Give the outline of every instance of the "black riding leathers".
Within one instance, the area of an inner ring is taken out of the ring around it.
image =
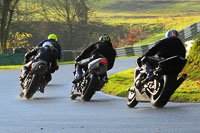
[[[112,46],[112,43],[108,42],[99,42],[101,41],[98,42],[91,45],[87,48],[76,58],[77,64],[81,66],[82,67],[87,67],[88,63],[97,58],[102,56],[106,58],[108,61],[108,66],[107,70],[109,70],[113,67],[116,55],[116,51],[115,50]]]

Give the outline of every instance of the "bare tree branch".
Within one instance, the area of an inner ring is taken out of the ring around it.
[[[6,45],[6,44],[8,37],[9,30],[12,19],[13,13],[17,3],[20,1],[18,0],[3,0],[2,14],[1,25],[0,38],[1,46],[0,44],[1,53],[5,53],[7,52]]]

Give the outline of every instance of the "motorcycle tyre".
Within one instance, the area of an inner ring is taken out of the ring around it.
[[[129,93],[134,93],[135,93],[135,89],[134,92],[133,91],[129,91],[128,93],[127,100],[127,105],[130,109],[131,108],[135,107],[138,103],[138,101],[136,101],[136,93],[135,96],[133,96],[133,97],[129,99],[129,95],[130,95],[134,95]],[[134,72],[134,78],[135,80],[138,75],[139,75],[140,71],[138,69],[140,68],[137,67]],[[134,83],[133,84],[134,86]]]
[[[37,90],[38,89],[38,85],[36,84],[38,84],[38,80],[37,76],[33,75],[32,78],[31,83],[30,83],[28,88],[27,89],[26,94],[24,94],[25,98],[30,99],[34,94]]]
[[[128,93],[127,101],[127,105],[130,109],[131,108],[135,107],[138,103],[138,101],[136,99],[136,95],[135,90],[130,90]],[[132,96],[129,100],[129,95],[133,95],[135,96]],[[133,94],[131,94],[131,93],[132,93]]]
[[[157,95],[155,99],[155,95],[152,95],[151,98],[151,102],[152,106],[158,108],[162,108],[166,105],[169,100],[171,96],[170,94],[171,94],[170,90],[172,89],[171,84],[173,84],[170,77],[166,75],[164,75],[161,77],[163,81],[162,86],[162,90],[161,88]]]
[[[89,79],[87,80],[89,80],[84,91],[81,93],[81,99],[84,101],[90,101],[90,100],[94,94],[95,92],[96,87],[98,82],[98,78],[96,74],[91,74]]]

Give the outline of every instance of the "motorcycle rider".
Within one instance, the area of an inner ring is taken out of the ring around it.
[[[116,52],[112,45],[110,37],[108,34],[102,34],[104,35],[100,36],[99,41],[91,45],[84,50],[82,52],[75,60],[77,63],[75,65],[75,78],[78,78],[82,76],[82,68],[86,68],[87,69],[89,63],[94,60],[101,57],[105,57],[108,61],[108,65],[107,70],[113,69],[112,68],[115,62]],[[74,88],[76,89],[76,85]]]
[[[178,35],[179,35],[177,31],[173,29],[166,31],[166,38],[165,38],[160,41],[150,49],[142,56],[138,58],[137,62],[139,63],[137,64],[141,64],[141,60],[145,58],[142,57],[146,57],[147,58],[143,61],[147,64],[147,72],[148,72],[150,76],[151,74],[152,65],[154,67],[158,65],[158,61],[174,56],[179,56],[185,58],[186,54],[186,50],[183,43],[182,42],[178,37]],[[185,74],[179,79],[181,80],[186,78],[187,75]],[[140,82],[137,83],[139,84],[136,84],[140,86]],[[157,55],[157,57],[154,56]],[[177,81],[178,83],[179,81],[179,80]],[[178,76],[177,74],[176,76]]]
[[[26,63],[22,68],[22,73],[20,77],[20,81],[23,82],[23,81],[27,75],[30,70],[31,64],[40,60],[43,60],[47,62],[48,66],[52,66],[49,69],[48,73],[45,76],[44,80],[40,86],[40,92],[44,93],[44,88],[46,85],[51,79],[51,73],[54,73],[59,68],[57,62],[57,55],[55,54],[55,50],[56,50],[53,45],[53,44],[49,42],[45,42],[42,47],[37,47],[32,50],[32,51],[25,54],[25,63]],[[33,59],[29,59],[33,57]]]
[[[154,46],[143,55],[146,56],[153,56],[157,54],[160,57],[167,58],[178,55],[179,56],[183,57],[184,59],[186,55],[186,51],[184,45],[180,39],[178,37],[179,34],[178,33],[176,30],[172,29],[172,30],[167,31],[166,36],[166,38],[160,41]]]
[[[58,44],[58,40],[56,34],[51,34],[47,37],[49,38],[46,40],[41,41],[36,47],[40,47],[43,46],[43,45],[45,42],[49,42],[53,45],[56,50],[55,53],[56,51],[57,59],[60,60],[61,58],[61,47],[59,43]]]

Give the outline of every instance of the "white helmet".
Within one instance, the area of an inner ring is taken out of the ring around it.
[[[47,41],[48,42],[46,42],[41,46],[45,47],[49,47],[53,52],[54,48],[53,44]]]

